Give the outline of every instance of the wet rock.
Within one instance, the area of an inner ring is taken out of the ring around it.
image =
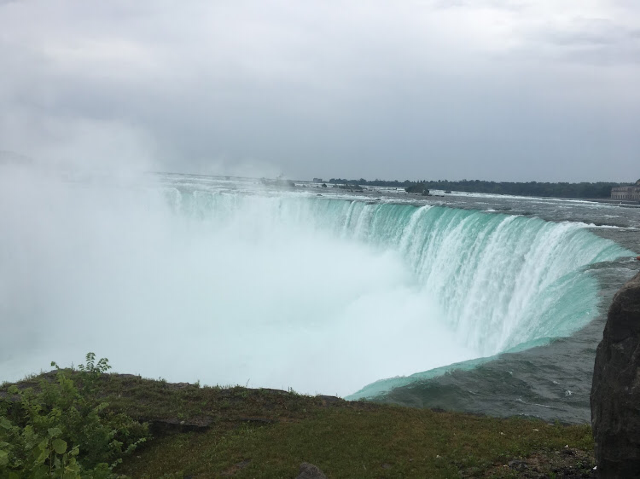
[[[326,479],[325,475],[318,467],[314,465],[309,463],[303,462],[300,466],[299,474],[295,479]]]
[[[602,340],[597,349],[591,396],[591,419],[596,446],[595,453],[600,478],[640,477],[640,272],[632,279],[616,294],[610,307]]]

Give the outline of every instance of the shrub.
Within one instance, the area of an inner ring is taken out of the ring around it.
[[[30,388],[22,390],[13,384],[8,391],[16,400],[5,399],[0,401],[0,478],[15,478],[26,477],[41,478],[50,477],[73,478],[108,478],[115,477],[112,469],[149,437],[148,427],[126,415],[105,412],[106,404],[95,399],[96,384],[110,367],[107,359],[103,358],[96,362],[94,353],[86,355],[86,363],[78,367],[79,371],[60,369],[54,361],[51,365],[56,367],[55,382],[41,377],[37,391]]]

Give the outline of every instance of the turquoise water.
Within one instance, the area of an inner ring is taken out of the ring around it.
[[[615,243],[597,236],[579,223],[554,223],[535,218],[431,206],[418,206],[329,199],[277,197],[261,198],[262,220],[272,223],[272,227],[312,224],[318,230],[373,246],[382,251],[392,250],[398,252],[420,288],[437,299],[451,327],[465,344],[486,357],[539,339],[567,336],[590,321],[597,312],[598,283],[587,266],[634,254]],[[220,195],[197,192],[185,194],[171,191],[176,212],[197,217],[202,220],[225,221],[257,199],[235,195]]]
[[[553,338],[569,336],[593,319],[598,312],[598,281],[589,270],[590,265],[634,254],[611,241],[596,236],[581,223],[564,222],[556,223],[535,218],[433,206],[422,206],[315,198],[284,197],[262,198],[263,217],[276,228],[286,224],[312,224],[314,228],[340,238],[358,241],[384,251],[392,250],[399,253],[421,291],[436,299],[445,320],[460,341],[483,358],[505,351],[539,345]],[[227,220],[256,199],[237,195],[202,193],[182,193],[172,190],[175,211],[204,220]],[[366,396],[366,389],[349,397],[356,398]],[[406,383],[407,379],[394,379],[389,384]]]
[[[184,177],[120,184],[24,178],[2,184],[0,248],[0,306],[6,334],[0,337],[0,380],[10,380],[47,367],[51,359],[63,364],[81,361],[88,349],[110,359],[116,370],[176,381],[201,381],[206,384],[234,384],[371,398],[404,404],[447,407],[499,414],[503,411],[583,421],[590,367],[607,298],[631,273],[628,262],[634,229],[593,229],[584,220],[601,221],[613,211],[588,205],[511,199],[450,199],[449,203],[405,201],[403,197],[380,194],[347,197],[304,191],[280,191],[261,188],[259,184]],[[530,404],[551,404],[548,415]],[[539,217],[519,210],[540,211]],[[562,211],[563,218],[547,218]]]

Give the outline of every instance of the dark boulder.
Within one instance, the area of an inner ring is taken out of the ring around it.
[[[591,395],[591,419],[595,443],[595,452],[600,478],[621,478],[640,477],[640,272],[616,294],[610,307],[602,340],[597,349]]]

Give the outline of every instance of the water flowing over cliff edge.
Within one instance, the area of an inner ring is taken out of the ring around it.
[[[68,363],[93,349],[119,367],[144,376],[219,384],[241,384],[344,395],[369,398],[444,372],[453,364],[462,362],[462,369],[476,369],[480,362],[506,351],[519,351],[576,333],[601,313],[601,276],[620,266],[615,262],[633,253],[579,221],[546,221],[535,216],[463,209],[435,203],[419,205],[354,197],[330,197],[243,187],[171,179],[139,186],[24,178],[3,185],[1,250],[3,269],[0,279],[2,317],[11,319],[0,342],[0,379],[10,379],[46,367],[51,359]]]

